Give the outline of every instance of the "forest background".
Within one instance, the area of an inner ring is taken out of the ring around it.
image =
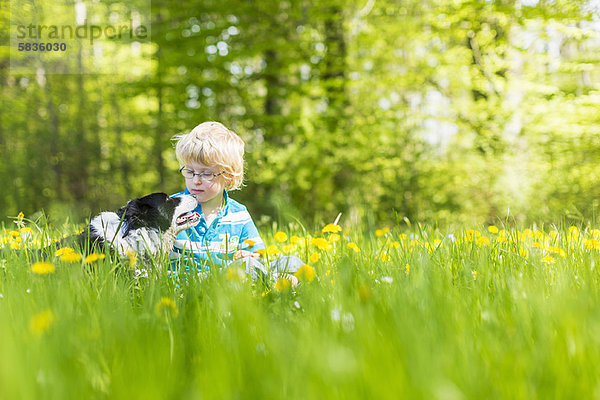
[[[15,66],[35,54],[15,51],[13,22],[23,3],[2,0],[0,63],[0,183],[0,217],[5,222],[20,212],[36,217],[42,209],[54,219],[68,214],[80,219],[98,211],[117,208],[131,198],[156,191],[176,192],[184,188],[170,138],[208,120],[219,120],[246,140],[246,187],[231,196],[246,204],[259,223],[275,220],[330,223],[340,211],[348,223],[391,223],[400,220],[446,223],[496,223],[508,215],[522,222],[543,222],[566,218],[572,223],[595,219],[600,197],[600,20],[597,1],[339,0],[188,1],[116,2],[72,3],[70,7],[88,17],[146,19],[151,33],[144,41],[100,40],[93,46],[82,40],[69,42],[69,57],[43,53],[29,71]],[[57,24],[78,24],[71,13],[45,13],[40,20]],[[101,64],[100,52],[111,61]]]

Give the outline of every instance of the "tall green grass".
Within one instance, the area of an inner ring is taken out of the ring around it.
[[[290,244],[291,237],[280,244],[269,234],[266,241],[308,260],[315,252],[322,256],[312,264],[317,276],[293,289],[280,291],[216,269],[207,274],[167,274],[166,264],[146,265],[148,277],[136,277],[127,260],[70,263],[51,258],[55,271],[41,276],[32,271],[33,259],[9,249],[13,237],[7,231],[0,267],[0,399],[91,398],[305,398],[517,399],[592,398],[600,396],[600,307],[597,294],[600,286],[598,231],[564,227],[540,232],[507,228],[499,233],[468,231],[440,231],[425,227],[412,229],[348,232],[330,238],[329,246],[310,239]],[[35,247],[41,234],[34,229],[24,240],[20,247]],[[330,237],[317,229],[312,237]],[[348,241],[355,242],[360,253],[347,246]],[[58,234],[41,228],[49,237]],[[276,257],[274,246],[267,257]]]

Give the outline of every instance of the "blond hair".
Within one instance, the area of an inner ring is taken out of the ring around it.
[[[240,188],[243,182],[244,166],[243,158],[244,152],[244,141],[235,133],[227,128],[222,123],[210,121],[202,123],[195,127],[191,132],[174,136],[173,139],[176,143],[176,155],[178,160],[182,167],[187,165],[191,162],[199,163],[209,166],[217,166],[222,169],[227,180],[225,187],[226,190],[235,190]]]

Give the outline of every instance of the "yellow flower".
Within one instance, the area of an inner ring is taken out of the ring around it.
[[[284,246],[283,250],[285,253],[289,253],[293,251],[294,251],[295,247],[295,246],[291,244],[287,244],[289,245]]]
[[[584,248],[589,250],[590,249],[600,249],[600,243],[598,240],[594,239],[588,239],[584,241]]]
[[[51,264],[47,262],[37,262],[32,265],[31,270],[33,273],[41,275],[46,275],[54,272],[55,271],[55,267]]]
[[[239,282],[243,281],[246,277],[246,275],[244,271],[238,268],[228,268],[226,274],[226,279],[231,282]]]
[[[9,232],[10,235],[16,238],[16,237],[20,236],[20,232],[18,231],[13,230]]]
[[[61,255],[59,259],[62,261],[68,262],[72,263],[79,262],[82,258],[81,254],[80,254],[73,252],[69,252],[71,253],[66,253]]]
[[[316,274],[315,270],[312,266],[304,264],[306,265],[303,265],[296,271],[294,275],[301,281],[311,282],[314,278]]]
[[[48,331],[54,320],[54,316],[51,310],[46,310],[31,317],[29,323],[29,329],[33,334],[38,336]]]
[[[32,231],[33,230],[29,227],[24,227],[20,229],[20,232],[23,233],[31,233]]]
[[[23,212],[19,212],[17,216],[18,219],[20,219],[24,218],[24,214]]]
[[[377,229],[375,232],[375,234],[378,238],[379,237],[383,236],[390,232],[390,228],[389,227],[385,227],[381,229]]]
[[[347,247],[358,253],[359,252],[361,251],[357,244],[353,242],[349,242],[347,245]]]
[[[590,231],[591,236],[597,239],[600,238],[600,230],[598,229],[594,229]]]
[[[267,253],[266,249],[260,249],[256,250],[256,253],[260,254],[262,256],[266,254]]]
[[[567,238],[568,241],[572,241],[577,240],[577,239],[579,236],[579,230],[576,226],[572,226],[570,227],[569,228],[569,234]]]
[[[557,254],[563,258],[566,258],[567,255],[565,250],[564,250],[559,247],[555,246],[552,246],[548,248],[548,252],[552,253]]]
[[[340,235],[336,234],[331,234],[328,236],[328,240],[331,242],[336,242],[340,240]]]
[[[292,244],[296,244],[298,243],[300,238],[298,236],[294,235],[292,237],[291,235],[290,242]]]
[[[476,280],[477,280],[478,274],[478,272],[474,270],[472,272],[473,279]]]
[[[135,251],[129,250],[124,254],[128,257],[129,263],[129,268],[134,268],[137,262],[137,255]]]
[[[164,315],[169,315],[173,317],[177,316],[179,311],[175,302],[171,299],[166,297],[162,297],[155,305],[155,314],[160,317]]]
[[[529,255],[529,253],[527,249],[521,248],[519,250],[519,256],[521,256],[523,258],[528,259]]]
[[[105,254],[102,254],[92,253],[85,257],[84,263],[92,263],[105,258]]]
[[[68,247],[64,247],[57,250],[56,250],[54,255],[55,257],[59,257],[66,254],[73,253],[75,252],[73,248]]]
[[[531,247],[538,248],[544,248],[544,245],[541,243],[536,241],[531,244]]]
[[[250,239],[247,239],[242,242],[248,245],[248,247],[253,247],[256,243],[256,242]]]
[[[492,225],[488,227],[488,232],[492,233],[493,234],[497,234],[499,231],[497,227],[493,225]]]
[[[386,262],[390,261],[390,256],[387,254],[382,252],[379,257],[382,261]]]
[[[270,245],[267,249],[267,254],[269,255],[273,255],[280,254],[281,252],[281,250],[275,245]]]
[[[322,232],[325,233],[336,233],[342,231],[342,228],[338,225],[332,223],[328,223],[325,227],[322,228]]]
[[[291,286],[291,282],[288,279],[284,278],[278,278],[275,284],[275,289],[280,292],[288,291],[289,290]]]
[[[309,260],[311,264],[313,264],[317,262],[321,257],[322,256],[318,253],[314,253],[310,256]]]
[[[410,271],[410,264],[407,263],[405,267],[405,274],[408,275],[409,275]]]
[[[390,243],[390,247],[393,248],[398,248],[400,247],[400,243],[398,241],[394,241]]]
[[[465,239],[469,241],[473,241],[476,238],[482,235],[481,234],[479,231],[470,229],[465,231]]]
[[[18,250],[20,247],[20,243],[18,241],[15,241],[11,242],[11,249],[16,250]]]
[[[548,256],[543,257],[541,261],[546,264],[553,264],[555,263],[555,259],[551,256],[547,255]]]
[[[283,242],[287,241],[288,237],[286,233],[279,231],[274,235],[274,239],[279,242]]]
[[[490,242],[489,238],[485,236],[482,236],[477,239],[477,243],[478,245],[484,247],[482,246],[487,246],[491,243]]]
[[[323,238],[318,237],[316,238],[311,239],[311,244],[312,244],[318,248],[320,250],[329,250],[331,247],[330,243],[325,239]]]

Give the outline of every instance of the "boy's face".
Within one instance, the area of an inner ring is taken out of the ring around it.
[[[201,163],[191,162],[185,165],[185,168],[197,173],[191,178],[186,178],[186,185],[190,193],[196,196],[197,201],[202,205],[206,205],[217,206],[222,201],[225,182],[223,175],[218,176],[211,180],[203,180],[198,174],[205,172],[209,172],[216,175],[223,172],[216,166],[207,166]]]

